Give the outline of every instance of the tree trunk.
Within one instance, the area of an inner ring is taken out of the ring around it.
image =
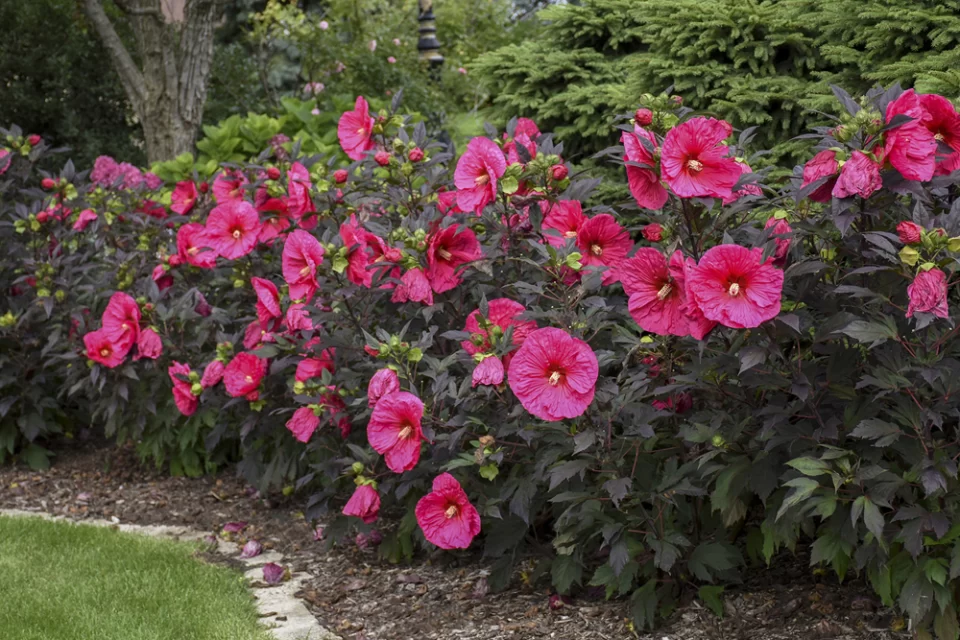
[[[114,0],[118,7],[126,14],[136,38],[138,66],[123,44],[103,9],[102,0],[84,0],[85,10],[109,53],[130,101],[143,129],[149,162],[168,160],[186,152],[192,152],[201,123],[213,53],[214,31],[224,12],[225,0]]]

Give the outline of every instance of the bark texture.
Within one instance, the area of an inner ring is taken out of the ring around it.
[[[121,79],[124,89],[143,128],[149,162],[169,160],[184,152],[191,152],[201,123],[213,55],[214,31],[223,16],[226,0],[113,0],[129,20],[136,39],[136,59],[125,47],[104,9],[102,0],[83,0],[86,13],[108,52]]]

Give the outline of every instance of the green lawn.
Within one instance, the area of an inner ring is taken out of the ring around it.
[[[0,517],[0,637],[4,640],[267,640],[268,634],[258,626],[253,600],[236,572],[203,563],[191,557],[194,546],[121,533],[114,530],[31,518]]]

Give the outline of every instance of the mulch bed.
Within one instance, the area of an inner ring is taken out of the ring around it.
[[[438,552],[420,556],[410,565],[394,565],[378,560],[376,552],[345,543],[327,551],[313,537],[313,527],[302,519],[297,500],[262,499],[229,472],[198,479],[170,477],[139,462],[132,449],[109,447],[90,442],[60,451],[51,470],[38,473],[22,467],[0,467],[0,508],[38,509],[75,519],[114,518],[126,523],[182,525],[216,534],[227,521],[249,521],[245,534],[286,555],[294,571],[305,570],[318,577],[299,594],[322,623],[348,640],[498,640],[503,639],[606,640],[618,638],[645,640],[800,640],[830,638],[846,640],[891,640],[908,636],[889,629],[903,623],[882,607],[867,585],[853,578],[841,586],[829,572],[815,575],[802,555],[777,557],[772,569],[746,572],[746,584],[727,588],[724,619],[719,619],[695,601],[682,607],[655,634],[633,633],[627,624],[628,610],[625,601],[608,602],[587,592],[556,610],[550,608],[547,584],[520,587],[489,594],[486,584],[488,566],[476,555]]]

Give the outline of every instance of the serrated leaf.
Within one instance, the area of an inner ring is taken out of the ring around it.
[[[551,565],[551,571],[552,583],[559,593],[567,593],[574,583],[580,584],[582,576],[582,567],[573,554],[568,555],[560,555],[555,557]]]
[[[721,597],[724,591],[724,587],[720,585],[703,585],[698,591],[698,597],[717,617],[722,618],[724,613],[723,602]]]
[[[813,477],[829,473],[829,467],[823,461],[808,457],[800,457],[787,462],[787,465],[799,471],[806,476]]]

